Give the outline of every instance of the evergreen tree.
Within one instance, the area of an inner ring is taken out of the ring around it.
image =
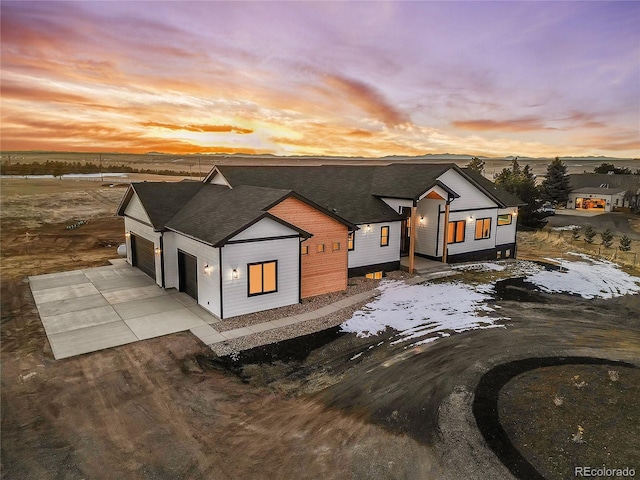
[[[603,245],[607,248],[610,248],[613,242],[614,235],[613,234],[607,227],[606,229],[602,231],[600,235],[602,240]]]
[[[541,192],[543,200],[558,204],[566,205],[571,191],[566,165],[562,163],[558,156],[548,165],[546,179],[541,183]]]
[[[518,221],[520,224],[532,227],[539,227],[544,224],[537,210],[540,206],[539,198],[539,190],[535,183],[535,178],[528,164],[522,169],[515,158],[511,163],[511,168],[504,168],[495,178],[495,184],[515,195],[527,204],[519,209]]]
[[[631,240],[627,235],[623,235],[620,239],[619,242],[620,244],[619,249],[622,251],[630,251],[631,249]]]
[[[590,244],[593,243],[594,238],[596,234],[595,230],[589,225],[590,226],[587,226],[584,232],[584,238],[585,242]]]
[[[466,166],[467,169],[473,170],[481,174],[482,174],[484,170],[485,162],[481,160],[477,157],[473,157],[470,162]]]

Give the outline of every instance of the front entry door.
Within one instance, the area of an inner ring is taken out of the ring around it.
[[[402,207],[401,215],[404,217],[401,224],[401,256],[408,256],[410,247],[410,223],[411,207]]]
[[[179,282],[179,290],[186,293],[193,298],[197,300],[198,298],[197,272],[197,261],[196,257],[181,251],[178,251],[178,260]]]

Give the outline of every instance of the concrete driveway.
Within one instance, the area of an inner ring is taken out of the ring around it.
[[[89,269],[42,275],[29,277],[31,290],[55,358],[60,359],[164,335],[201,327],[212,330],[210,325],[220,320],[202,309],[193,298],[174,289],[164,290],[156,285],[146,274],[122,261],[114,261],[113,265]]]

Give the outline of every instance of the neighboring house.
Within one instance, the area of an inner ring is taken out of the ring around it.
[[[637,210],[640,206],[640,176],[636,175],[581,174],[571,174],[569,180],[572,188],[566,208],[581,209],[594,209],[607,212],[626,209]]]
[[[118,214],[124,216],[128,262],[144,271],[165,288],[176,288],[189,294],[204,308],[221,319],[296,303],[303,298],[346,289],[348,276],[371,274],[380,276],[382,272],[399,269],[401,256],[408,256],[411,269],[415,255],[448,262],[514,257],[516,252],[516,214],[520,201],[480,175],[453,165],[393,164],[384,166],[308,166],[294,167],[262,166],[215,166],[203,182],[157,183],[132,183],[118,209]]]

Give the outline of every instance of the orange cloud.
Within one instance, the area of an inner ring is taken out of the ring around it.
[[[147,127],[155,127],[173,130],[179,130],[197,132],[220,133],[228,133],[233,132],[239,134],[248,134],[253,133],[253,130],[230,125],[214,125],[200,124],[178,125],[155,122],[149,122],[141,122],[140,125]]]
[[[8,99],[8,98],[33,101],[57,102],[64,103],[89,103],[94,100],[81,95],[71,93],[56,91],[38,87],[30,86],[28,87],[11,82],[3,81],[0,90],[3,98]]]

